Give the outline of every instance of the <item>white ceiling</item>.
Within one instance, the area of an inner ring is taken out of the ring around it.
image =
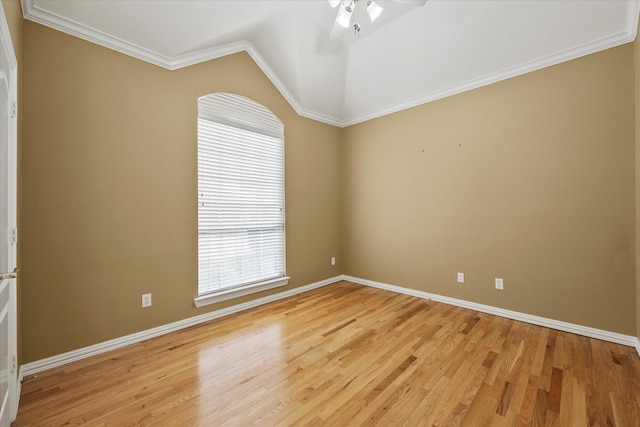
[[[640,6],[638,1],[608,0],[526,0],[473,1],[429,0],[421,7],[392,1],[376,0],[385,9],[379,19],[370,24],[365,16],[358,21],[364,26],[358,38],[345,29],[340,33],[333,23],[337,12],[324,0],[120,0],[22,0],[24,17],[168,69],[175,69],[246,50],[300,115],[339,126],[346,126],[629,42],[635,39]]]

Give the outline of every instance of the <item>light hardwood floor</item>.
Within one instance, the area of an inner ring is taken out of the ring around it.
[[[484,426],[538,425],[543,426],[640,426],[640,360],[635,349],[404,295],[342,282],[45,372],[24,381],[16,426],[88,425],[93,426],[307,426],[316,425],[339,426]]]

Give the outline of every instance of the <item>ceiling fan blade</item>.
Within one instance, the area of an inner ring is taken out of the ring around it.
[[[399,3],[403,3],[412,5],[417,6],[423,6],[426,2],[428,0],[392,0]]]

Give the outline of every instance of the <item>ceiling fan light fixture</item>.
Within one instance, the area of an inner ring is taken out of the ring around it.
[[[373,1],[372,0],[368,0],[367,3],[366,10],[368,14],[371,21],[372,22],[373,22],[379,17],[383,10],[383,8]]]
[[[348,6],[346,7],[341,7],[337,17],[336,20],[337,23],[344,28],[349,28],[352,14],[352,9]]]

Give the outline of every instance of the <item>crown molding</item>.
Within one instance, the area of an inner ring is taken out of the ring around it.
[[[87,26],[77,22],[52,13],[39,8],[34,4],[34,0],[21,0],[24,20],[26,19],[71,35],[133,57],[167,69],[168,69],[171,62],[170,58],[166,57],[148,49],[141,47]]]
[[[295,110],[298,115],[317,121],[335,126],[342,127],[342,121],[336,118],[309,110],[303,107],[269,65],[266,60],[262,57],[254,46],[248,42],[243,42],[247,45],[245,50],[285,99],[291,106]]]
[[[303,108],[295,97],[251,43],[244,40],[180,55],[171,58],[121,39],[80,23],[39,8],[34,4],[34,0],[21,0],[24,20],[26,19],[135,58],[172,71],[189,66],[216,59],[243,51],[247,52],[257,65],[296,112],[300,116],[340,127],[342,123],[339,119]]]
[[[552,55],[545,56],[532,61],[526,62],[499,72],[490,74],[437,91],[423,95],[408,101],[400,103],[365,114],[352,117],[343,121],[340,127],[346,127],[377,118],[444,98],[505,80],[585,56],[634,41],[636,37],[638,21],[640,14],[640,1],[629,1],[627,5],[627,18],[625,31],[573,48],[561,51]]]
[[[635,40],[640,12],[640,0],[627,1],[627,15],[625,31],[573,48],[517,65],[513,67],[419,96],[410,100],[375,110],[371,112],[343,119],[316,112],[303,107],[298,100],[251,43],[245,40],[185,54],[170,58],[153,51],[131,43],[85,25],[39,8],[34,4],[34,0],[21,0],[24,18],[155,65],[170,70],[174,70],[212,60],[243,51],[247,52],[296,112],[300,116],[342,128],[377,118],[514,77],[624,44]]]
[[[306,109],[302,106],[284,83],[278,76],[268,63],[260,54],[253,44],[245,40],[240,41],[217,47],[180,55],[170,60],[167,69],[174,70],[212,60],[225,56],[241,52],[246,52],[277,89],[298,115],[335,126],[341,127],[342,122],[336,118]]]

